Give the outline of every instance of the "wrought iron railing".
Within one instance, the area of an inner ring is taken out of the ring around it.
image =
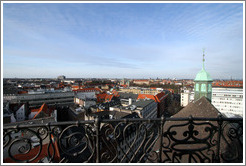
[[[4,162],[70,162],[74,163],[87,162],[145,162],[149,163],[186,162],[221,162],[228,163],[243,162],[243,119],[239,118],[225,118],[220,116],[216,118],[195,118],[191,117],[185,118],[166,118],[144,119],[137,118],[125,119],[109,119],[101,120],[99,119],[87,121],[57,122],[52,122],[45,124],[20,125],[14,126],[5,126],[3,130],[3,158]]]

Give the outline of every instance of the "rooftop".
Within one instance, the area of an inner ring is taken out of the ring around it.
[[[138,95],[139,94],[127,93],[119,92],[120,97],[119,95],[119,97],[123,99],[127,99],[132,98],[133,99],[137,99]]]
[[[187,105],[186,107],[181,110],[176,114],[172,117],[187,117],[191,116],[196,117],[217,117],[220,113],[204,96],[200,98],[200,99],[193,103],[192,102]]]
[[[132,103],[132,105],[136,105],[138,107],[142,107],[143,108],[150,104],[151,103],[156,102],[154,100],[150,99],[141,99],[139,100],[138,100]]]

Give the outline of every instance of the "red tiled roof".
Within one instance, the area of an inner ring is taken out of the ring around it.
[[[119,91],[113,90],[112,92],[114,96],[119,97],[120,96],[118,92]]]
[[[161,102],[167,97],[164,92],[160,92],[162,93],[158,93],[158,94],[154,96],[155,95],[145,94],[139,94],[137,99],[143,99],[147,98],[155,100],[155,102],[161,103],[159,102]]]
[[[225,87],[243,87],[243,81],[236,81],[233,80],[229,81],[215,81],[211,84],[214,86]]]
[[[106,93],[101,93],[103,94],[97,94],[96,96],[97,98],[97,102],[101,102],[104,101],[107,95]]]
[[[114,95],[113,94],[109,95],[107,94],[106,98],[105,96],[105,101],[111,101]]]
[[[41,109],[39,108],[37,109],[31,109],[31,112],[37,112]]]
[[[72,88],[74,90],[80,89],[85,87],[86,86],[80,85],[81,86],[75,85],[73,85]]]
[[[162,93],[157,93],[159,94],[155,95],[155,99],[156,98],[158,102],[162,102],[167,96],[164,92],[160,92]]]
[[[90,92],[96,91],[101,92],[101,89],[97,88],[85,88],[81,89],[73,90],[74,91],[85,92],[92,91]]]
[[[97,100],[98,102],[111,101],[114,96],[117,97],[119,96],[118,92],[114,90],[111,92],[114,94],[110,94],[104,93],[95,95],[97,96]]]
[[[28,91],[18,91],[18,94],[24,94],[28,93]]]
[[[147,98],[155,100],[155,102],[157,102],[156,97],[155,99],[154,95],[146,94],[139,94],[137,99],[143,99]]]
[[[174,93],[174,90],[172,89],[166,89],[172,93]]]

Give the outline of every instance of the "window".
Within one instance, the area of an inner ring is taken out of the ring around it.
[[[210,84],[208,84],[208,91],[211,92],[212,90],[212,85]]]
[[[199,84],[197,82],[195,86],[196,91],[199,91]]]
[[[206,92],[206,84],[202,84],[201,86],[201,90],[202,92]]]

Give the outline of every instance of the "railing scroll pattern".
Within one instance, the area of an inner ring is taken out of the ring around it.
[[[3,133],[3,154],[4,162],[62,162],[72,163],[91,162],[116,163],[123,162],[144,163],[142,162],[153,163],[171,163],[176,162],[187,163],[191,163],[195,162],[200,163],[206,162],[211,163],[234,163],[243,162],[243,119],[239,118],[224,118],[219,116],[216,118],[197,118],[193,117],[181,118],[173,118],[137,119],[106,119],[102,120],[98,119],[87,121],[61,122],[52,122],[43,124],[4,126]]]

